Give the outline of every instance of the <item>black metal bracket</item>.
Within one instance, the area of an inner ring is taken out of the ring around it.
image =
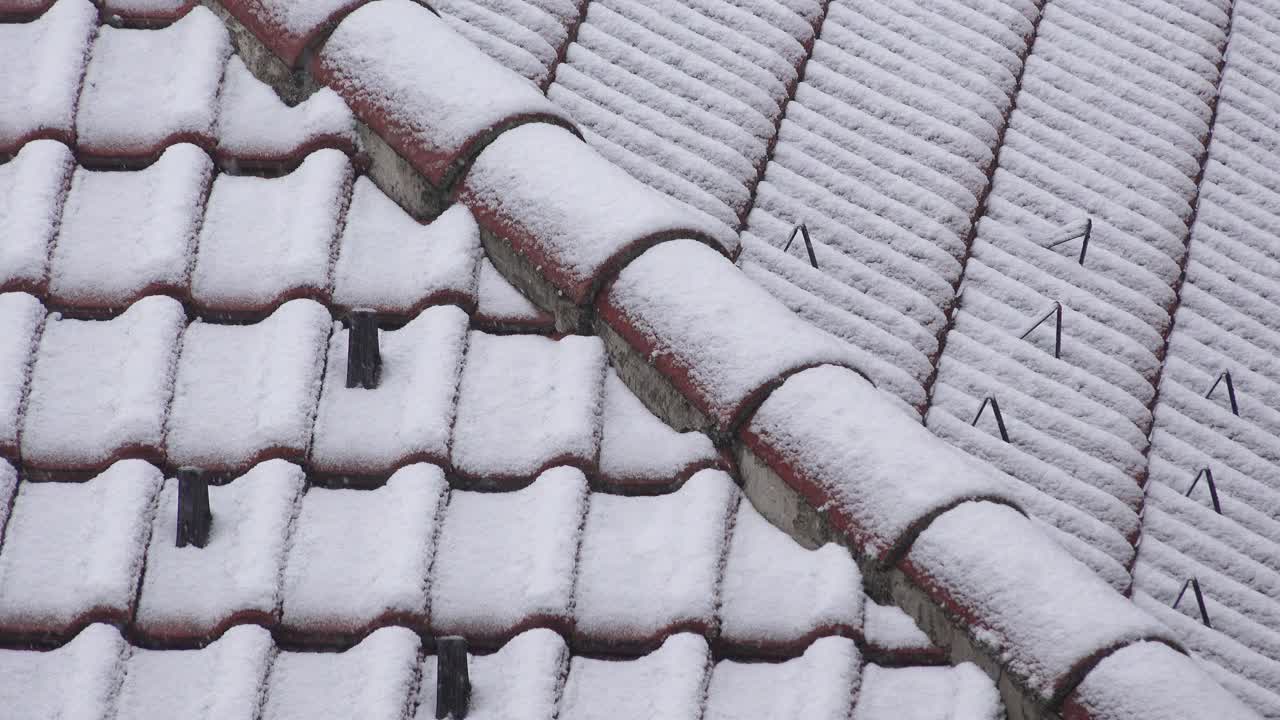
[[[469,678],[468,657],[468,645],[465,638],[454,636],[438,638],[436,644],[437,659],[436,718],[440,720],[447,717],[457,720],[461,720],[467,716],[469,709],[471,686]]]
[[[1207,627],[1212,628],[1204,598],[1198,578],[1192,577],[1184,583],[1172,606],[1173,609],[1177,609],[1189,586],[1193,591],[1196,600],[1203,624]]]
[[[1238,417],[1240,415],[1238,406],[1236,393],[1230,371],[1223,371],[1216,379],[1204,397],[1207,399],[1211,397],[1214,392],[1221,382],[1225,379],[1226,385],[1232,413]]]
[[[1082,243],[1078,261],[1079,265],[1083,266],[1091,236],[1092,226],[1092,217],[1086,218],[1081,232],[1072,232],[1066,237],[1053,240],[1043,246],[1048,249],[1052,249],[1077,239],[1082,239]]]
[[[783,249],[784,253],[787,252],[798,234],[800,234],[806,248],[809,260],[813,268],[818,269],[819,268],[811,238],[806,224],[802,223],[794,227]]]
[[[1000,435],[1004,442],[1009,443],[1010,441],[1002,414],[997,401],[993,396],[988,396],[983,401],[970,426],[975,426],[981,417],[987,406],[990,405],[994,415]]]
[[[359,386],[369,390],[377,387],[380,378],[381,362],[378,331],[375,313],[370,310],[353,310],[349,315],[349,327],[346,388],[353,388]]]
[[[1206,479],[1213,507],[1216,512],[1221,515],[1222,511],[1214,477],[1211,469],[1207,466],[1199,471],[1185,494],[1185,497],[1190,497],[1202,476]]]
[[[1020,340],[1026,339],[1029,334],[1051,317],[1056,315],[1055,326],[1055,338],[1054,355],[1056,359],[1060,359],[1062,342],[1063,312],[1061,302],[1055,302],[1051,309],[1023,332],[1019,337]]]
[[[209,502],[208,483],[200,469],[188,467],[178,469],[178,495],[176,541],[176,546],[181,548],[191,544],[202,549],[207,544],[212,518]]]

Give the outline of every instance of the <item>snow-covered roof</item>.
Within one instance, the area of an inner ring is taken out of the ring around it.
[[[1280,222],[1280,5],[1273,0],[1147,0],[1116,6],[1094,0],[438,0],[0,0],[0,584],[0,715],[152,718],[185,708],[219,718],[430,718],[457,690],[456,663],[470,667],[470,717],[961,719],[1280,718],[1279,390]]]

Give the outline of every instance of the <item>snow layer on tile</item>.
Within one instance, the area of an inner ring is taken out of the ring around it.
[[[257,626],[247,625],[229,629],[221,638],[199,650],[147,650],[133,647],[125,664],[125,676],[116,701],[118,718],[157,718],[176,714],[213,719],[250,720],[255,717],[261,700],[274,649],[269,631]]]
[[[447,185],[468,160],[478,142],[496,128],[524,119],[565,119],[562,111],[546,99],[532,83],[498,64],[427,8],[408,0],[393,0],[367,4],[346,17],[318,53],[318,78],[338,91],[359,117],[436,186]],[[423,47],[432,47],[430,54],[421,53]]]
[[[638,244],[662,237],[698,237],[713,242],[728,253],[737,248],[736,238],[703,215],[641,184],[564,128],[540,123],[524,125],[504,133],[480,154],[464,180],[460,200],[472,208],[481,226],[506,239],[574,304],[589,300],[597,284]],[[574,172],[562,172],[564,167],[574,167]]]
[[[864,634],[867,645],[878,650],[920,650],[930,648],[932,643],[928,636],[918,627],[913,619],[897,606],[891,605],[882,605],[868,599],[864,603]]]
[[[587,469],[594,465],[597,452],[605,366],[603,345],[596,337],[570,336],[557,341],[537,336],[495,336],[473,330],[462,375],[452,446],[452,464],[459,473],[481,480],[526,479],[555,464],[571,464]]]
[[[890,397],[853,372],[843,368],[818,367],[793,375],[765,400],[745,430],[749,446],[775,467],[816,505],[824,505],[867,556],[886,558],[918,521],[963,499],[1005,496],[1001,486],[983,466],[933,435],[897,406]]]
[[[0,542],[3,542],[4,531],[12,505],[18,482],[18,475],[16,469],[7,461],[0,458]]]
[[[92,624],[67,643],[56,650],[44,651],[0,649],[0,706],[13,718],[64,718],[68,720],[95,720],[103,717],[116,691],[122,658],[128,647],[116,628],[103,624]]]
[[[0,25],[0,107],[7,108],[0,116],[0,153],[10,153],[35,137],[52,137],[69,142],[73,139],[75,105],[89,54],[89,46],[97,21],[96,9],[86,0],[63,0],[32,22]]]
[[[860,571],[845,547],[831,543],[814,550],[803,548],[784,532],[770,524],[748,500],[739,503],[724,573],[721,607],[721,640],[732,644],[753,647],[802,646],[818,634],[853,633],[862,629],[864,600]]]
[[[650,412],[610,367],[606,375],[599,464],[600,474],[607,484],[625,487],[662,487],[678,481],[693,470],[713,465],[718,461],[718,455],[711,441],[706,435],[696,432],[677,432]]]
[[[45,312],[40,302],[33,296],[23,293],[2,293],[0,297],[0,337],[6,338],[6,342],[0,343],[0,455],[16,455],[18,444],[18,433],[24,399],[27,393],[31,366],[35,359],[37,340],[44,324]]]
[[[846,638],[830,637],[817,640],[800,657],[781,663],[747,663],[724,660],[715,665],[710,681],[705,718],[709,720],[785,719],[790,720],[848,720],[860,680],[861,658],[854,641]]]
[[[276,616],[281,597],[281,580],[290,525],[306,478],[301,469],[282,460],[271,460],[259,465],[233,482],[209,487],[209,506],[213,518],[206,547],[177,547],[178,483],[175,477],[164,482],[153,525],[135,623],[142,632],[155,636],[188,638],[206,636],[241,617],[264,622]]]
[[[26,143],[13,159],[0,165],[0,234],[5,240],[0,246],[0,288],[41,291],[46,280],[51,241],[57,232],[69,177],[75,165],[75,160],[70,150],[63,144],[50,140],[40,140]]]
[[[478,275],[477,300],[475,319],[479,322],[502,327],[518,327],[535,329],[554,328],[554,318],[533,303],[516,288],[495,268],[487,257],[482,259]]]
[[[684,630],[706,631],[714,626],[730,516],[739,497],[731,478],[721,471],[706,470],[694,475],[675,493],[653,497],[629,497],[595,493],[591,497],[580,554],[575,606],[576,634],[594,645],[651,645],[669,633]]]
[[[288,628],[309,633],[357,634],[382,620],[412,621],[424,618],[427,606],[427,575],[432,559],[440,505],[447,487],[443,472],[433,465],[417,464],[398,470],[382,488],[365,490],[311,488],[306,494],[293,530],[284,578],[283,621]]]
[[[382,313],[411,314],[429,303],[453,302],[468,307],[474,305],[480,292],[477,288],[477,264],[482,256],[478,228],[470,212],[461,204],[454,205],[428,225],[419,224],[364,176],[356,180],[340,243],[334,275],[333,301],[341,306],[372,309]]]
[[[669,637],[660,648],[641,658],[627,661],[603,660],[576,657],[572,659],[558,715],[563,720],[695,720],[700,717],[710,657],[706,642],[699,634],[681,633]]]
[[[184,336],[166,437],[168,460],[174,465],[191,465],[214,470],[243,469],[268,455],[303,456],[308,445],[321,384],[326,342],[331,328],[330,315],[317,303],[306,299],[287,302],[266,319],[249,326],[214,325],[198,322],[188,326]]]
[[[1086,566],[1074,559],[1011,507],[984,502],[965,503],[939,516],[918,536],[904,562],[930,592],[942,597],[952,612],[962,614],[976,639],[1000,655],[1027,686],[1047,698],[1055,695],[1079,666],[1099,651],[1137,640],[1170,637],[1168,630],[1105,583]]]
[[[118,157],[149,157],[159,153],[168,143],[186,141],[212,147],[217,109],[217,94],[231,46],[227,30],[210,10],[198,6],[172,25],[160,30],[140,30],[103,27],[98,34],[81,93],[76,121],[77,139],[81,150],[91,155]]]
[[[163,22],[179,18],[197,4],[197,0],[104,0],[101,4],[103,9],[112,15],[125,18],[130,21],[142,21]]]
[[[546,720],[555,716],[562,680],[567,671],[569,652],[564,640],[552,630],[533,629],[516,636],[495,653],[469,657],[469,671],[471,690],[468,718],[475,720]],[[416,720],[435,720],[438,670],[436,656],[428,655],[423,660]]]
[[[149,296],[138,301],[116,319],[101,321],[69,320],[52,314],[45,325],[33,371],[22,431],[21,447],[25,462],[41,467],[74,469],[102,467],[120,454],[139,453],[151,456],[159,455],[173,384],[179,337],[187,322],[181,303],[165,296]]]
[[[861,687],[852,720],[947,720],[963,718],[967,720],[999,720],[1005,716],[999,693],[990,678],[972,663],[962,663],[953,667],[886,667],[870,664],[863,669]]]
[[[390,471],[408,461],[429,459],[442,463],[447,457],[460,373],[466,348],[468,316],[454,305],[428,309],[398,331],[378,331],[381,360],[379,380],[377,388],[346,387],[350,331],[335,325],[329,344],[329,353],[312,442],[311,461],[314,470],[335,473],[374,474]]]
[[[564,628],[570,624],[576,561],[587,500],[587,482],[581,471],[574,468],[556,468],[543,473],[532,485],[519,491],[495,493],[452,491],[439,540],[430,588],[432,630],[441,635],[462,635],[474,639],[508,638],[513,632],[536,624]]]
[[[263,714],[264,720],[341,720],[357,717],[373,720],[398,720],[404,716],[417,675],[418,655],[421,642],[417,635],[405,628],[393,627],[377,630],[354,647],[341,653],[283,652],[277,656],[272,667]]]
[[[627,266],[613,282],[602,302],[627,325],[615,328],[694,400],[723,429],[732,428],[745,408],[766,387],[797,369],[828,363],[853,365],[854,361],[842,342],[805,322],[757,286],[717,252],[692,240],[675,240],[655,246]]]
[[[1103,659],[1081,682],[1068,701],[1085,711],[1091,720],[1118,720],[1135,717],[1163,719],[1188,718],[1204,715],[1230,720],[1259,717],[1233,695],[1215,682],[1190,658],[1162,643],[1143,642],[1126,647]]]
[[[20,483],[0,553],[0,626],[17,633],[62,633],[73,629],[76,623],[90,617],[127,621],[142,567],[156,494],[162,479],[159,471],[141,460],[120,461],[94,479],[81,483]]]
[[[433,3],[432,7],[443,15],[453,28],[497,61],[541,87],[548,81],[584,9],[578,0],[536,0],[530,3],[523,0],[446,0]]]
[[[184,143],[169,147],[154,164],[142,170],[130,172],[76,170],[65,205],[60,230],[52,252],[49,289],[52,300],[63,305],[99,308],[121,307],[146,294],[162,292],[185,295],[191,258],[213,166],[207,155],[194,145]]]
[[[227,64],[219,99],[217,155],[222,163],[255,163],[288,162],[319,146],[327,146],[352,151],[357,143],[355,118],[351,111],[332,89],[322,88],[294,107],[287,106],[268,85],[260,81],[250,72],[240,56],[234,55]],[[314,3],[290,3],[289,7],[310,6]]]
[[[312,40],[320,35],[333,23],[339,21],[346,12],[362,4],[368,0],[309,0],[302,2],[295,0],[226,0],[225,7],[237,19],[251,29],[262,43],[291,67],[299,67],[302,57]]]
[[[281,178],[221,175],[215,180],[201,230],[191,289],[192,298],[202,306],[224,310],[268,310],[283,299],[301,294],[325,297],[330,289],[334,247],[352,183],[353,171],[347,156],[335,149],[322,149],[310,154],[296,170]]]

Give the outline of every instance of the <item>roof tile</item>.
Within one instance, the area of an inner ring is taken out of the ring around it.
[[[463,205],[454,205],[429,224],[418,223],[388,197],[366,176],[356,179],[341,239],[334,275],[333,302],[340,307],[372,309],[383,314],[412,315],[428,304],[453,303],[469,310],[477,305],[477,266],[482,255],[478,228],[470,212]]]
[[[212,175],[212,162],[198,147],[184,143],[168,147],[156,162],[145,169],[131,172],[76,170],[64,208],[59,232],[52,252],[49,285],[51,303],[79,309],[108,309],[122,307],[145,295],[163,293],[185,298],[192,253]]]
[[[308,156],[296,170],[281,178],[221,175],[214,181],[200,235],[191,291],[194,302],[210,311],[231,314],[258,314],[268,312],[281,301],[304,296],[324,301],[330,292],[332,256],[353,181],[353,170],[347,156],[334,149],[322,149]]]
[[[37,299],[25,293],[0,293],[0,337],[7,338],[6,342],[0,343],[0,457],[16,458],[18,454],[18,433],[21,422],[21,413],[27,392],[31,366],[35,358],[38,338],[44,324],[45,313],[43,307]]]
[[[709,635],[715,630],[722,562],[725,555],[730,516],[740,497],[731,479],[723,471],[705,470],[691,477],[677,492],[655,497],[628,497],[593,493],[582,539],[575,605],[575,645],[603,648],[651,648],[673,633],[688,631]]]
[[[522,484],[542,471],[556,465],[574,465],[590,473],[594,470],[598,449],[600,408],[602,403],[605,355],[601,342],[595,337],[568,336],[558,341],[536,336],[496,336],[473,331],[460,385],[457,415],[452,444],[452,466],[464,478],[487,485]]]
[[[72,153],[64,144],[49,140],[38,140],[25,145],[12,160],[0,166],[0,235],[6,239],[0,246],[0,290],[22,290],[42,294],[46,285],[50,243],[57,232],[67,188],[75,163]]]
[[[343,20],[322,48],[314,75],[341,95],[361,120],[382,136],[384,140],[437,188],[447,188],[485,144],[510,125],[532,121],[570,123],[563,112],[543,96],[536,86],[500,65],[454,31],[428,8],[408,0],[386,0],[361,7]],[[420,52],[425,45],[432,48],[430,55]]]
[[[243,326],[215,325],[197,322],[189,326],[184,335],[166,441],[168,461],[175,466],[190,465],[221,472],[243,471],[255,463],[273,457],[300,460],[305,457],[322,380],[322,371],[332,319],[322,306],[308,299],[288,302],[258,324]]]
[[[467,339],[468,315],[454,306],[429,308],[398,331],[380,331],[381,370],[377,388],[346,387],[350,330],[335,328],[329,343],[329,351],[311,448],[311,467],[315,472],[351,475],[382,475],[410,461],[446,462],[455,402]]]
[[[497,270],[486,256],[481,262],[478,279],[476,310],[472,320],[479,328],[499,332],[529,332],[548,334],[555,331],[554,317],[536,305],[517,289]]]
[[[442,635],[464,635],[474,643],[496,644],[531,626],[550,627],[564,633],[571,628],[574,579],[581,528],[587,505],[587,481],[579,470],[572,468],[555,468],[544,473],[529,487],[513,492],[494,493],[455,491],[451,493],[432,573],[431,592],[431,623],[434,633]]]
[[[228,484],[209,487],[209,506],[213,518],[207,545],[177,548],[178,481],[171,478],[164,483],[153,525],[135,623],[136,630],[154,642],[177,643],[212,639],[233,623],[253,622],[270,627],[276,623],[288,532],[305,479],[301,469],[278,459],[261,464]]]
[[[220,165],[233,168],[275,168],[295,165],[310,153],[322,147],[334,148],[352,155],[357,149],[356,123],[353,113],[332,89],[322,88],[296,106],[287,106],[269,86],[254,77],[239,55],[233,55],[227,65],[219,98],[218,141],[215,155]]]
[[[693,472],[719,464],[719,457],[710,439],[705,434],[694,432],[678,433],[648,410],[611,367],[606,374],[600,453],[600,486],[610,489],[627,492],[644,493],[667,490],[690,476]]]
[[[716,664],[711,676],[704,719],[709,720],[765,720],[770,719],[845,720],[849,718],[859,681],[861,658],[855,643],[848,638],[828,637],[813,642],[800,657],[779,663],[748,663],[725,660]]]
[[[34,640],[65,636],[94,621],[127,622],[131,616],[151,522],[155,496],[161,481],[160,471],[140,460],[120,461],[94,479],[81,483],[20,483],[0,554],[0,633],[18,639]]]
[[[950,667],[883,667],[873,664],[865,666],[853,720],[948,720],[961,717],[973,720],[999,720],[1005,716],[996,687],[980,669],[970,662]]]
[[[272,667],[262,716],[264,720],[342,720],[357,717],[373,720],[400,720],[404,716],[416,678],[420,640],[411,630],[395,627],[375,631],[353,648],[341,653],[282,652],[277,655]]]
[[[432,561],[440,506],[447,488],[443,473],[435,465],[417,464],[398,470],[383,487],[372,490],[311,488],[304,497],[292,537],[284,576],[283,630],[301,642],[348,642],[374,628],[391,622],[418,627],[426,626],[428,570]]]
[[[98,470],[123,457],[141,457],[156,463],[162,461],[164,425],[172,392],[179,337],[187,324],[182,305],[169,297],[153,296],[138,301],[116,319],[102,321],[61,319],[56,313],[48,317],[32,372],[31,386],[22,427],[21,450],[25,465],[48,470]]]
[[[230,720],[253,720],[259,707],[274,649],[269,632],[259,627],[250,625],[231,628],[220,638],[200,650],[157,650],[131,649],[124,665],[124,677],[116,704],[117,718],[152,718],[176,714]]]
[[[210,150],[215,144],[216,97],[231,46],[227,30],[208,9],[199,6],[168,28],[157,30],[102,28],[94,45],[79,104],[76,126],[79,147],[82,154],[98,159],[145,159],[155,157],[168,145],[179,141],[192,142]]]
[[[660,648],[641,658],[625,662],[573,657],[558,716],[563,720],[695,720],[701,715],[710,657],[706,641],[699,635],[682,633],[671,636]]]
[[[0,118],[0,156],[15,152],[34,138],[53,138],[69,144],[74,141],[74,112],[80,85],[89,56],[89,45],[97,24],[97,11],[88,0],[64,0],[30,23],[0,25],[0,106],[7,108]],[[13,11],[11,0],[0,4],[0,16]]]
[[[151,27],[180,19],[199,3],[199,0],[102,0],[101,7],[107,16],[119,18],[129,25]]]
[[[471,720],[547,720],[556,716],[556,706],[562,683],[569,662],[568,649],[561,637],[550,630],[536,629],[518,635],[496,652],[488,655],[471,655],[468,661],[472,693],[468,715]],[[437,661],[436,656],[426,656],[423,663],[416,720],[432,720],[436,717]]]
[[[15,718],[65,718],[69,720],[102,720],[108,703],[116,690],[120,674],[121,658],[128,647],[115,628],[100,623],[86,628],[66,644],[54,650],[40,652],[0,649],[0,705]]]
[[[351,11],[369,0],[220,0],[221,5],[237,20],[247,28],[289,67],[298,67],[308,60],[315,44],[326,31],[331,28]]]

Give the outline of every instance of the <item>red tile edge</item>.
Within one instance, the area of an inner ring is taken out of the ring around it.
[[[275,55],[291,68],[298,69],[313,52],[318,42],[344,18],[370,0],[347,0],[332,12],[322,21],[302,32],[294,32],[268,17],[264,17],[265,13],[259,0],[218,0],[227,11],[249,30]]]

